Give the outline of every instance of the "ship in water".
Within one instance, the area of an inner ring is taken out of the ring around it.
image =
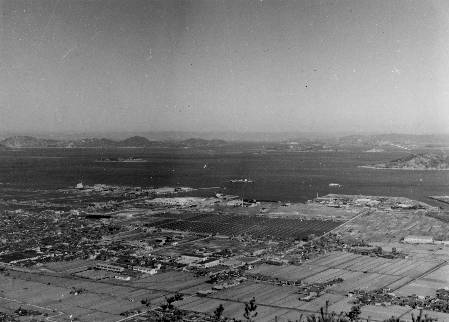
[[[229,181],[232,183],[253,183],[253,180],[252,180],[245,178],[243,179],[233,179]]]
[[[146,162],[148,161],[142,158],[133,157],[129,157],[127,158],[101,158],[96,160],[96,162]]]

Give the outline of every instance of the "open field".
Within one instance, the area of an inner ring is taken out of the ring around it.
[[[444,322],[449,321],[449,315],[448,313],[429,311],[424,309],[422,313],[424,317],[426,314],[427,316],[438,319],[437,321],[440,322]],[[412,313],[415,318],[420,314],[419,310],[414,309],[416,310],[410,310],[400,317],[403,319],[408,321],[412,321]]]
[[[347,292],[358,289],[374,290],[380,288],[391,288],[398,295],[408,295],[412,294],[425,295],[435,295],[436,289],[449,285],[448,275],[449,267],[445,262],[432,260],[423,261],[404,259],[389,259],[357,255],[349,253],[333,252],[299,266],[292,265],[280,266],[264,264],[258,265],[249,273],[262,275],[289,280],[302,280],[307,283],[321,283],[342,277],[343,282],[328,287],[328,293],[310,302],[298,301],[296,293],[286,291],[281,294],[276,294],[281,300],[265,304],[276,305],[285,308],[298,309],[307,312],[316,311],[329,300],[331,311],[348,311],[352,306],[350,298],[346,297]],[[362,310],[362,316],[366,318],[370,317],[372,321],[381,321],[393,315],[398,316],[405,314],[411,310],[410,308],[395,306],[384,307],[380,306],[365,306]],[[261,294],[263,304],[263,288],[246,284],[220,294],[220,298],[238,298],[248,296],[245,290],[253,294]]]
[[[288,296],[294,294],[297,289],[293,287],[281,287],[267,284],[248,281],[237,286],[219,292],[212,297],[223,299],[226,299],[244,302],[249,300],[253,296],[257,296],[257,301],[258,303],[270,305],[275,301],[279,301]],[[298,307],[299,301],[297,303],[294,307]]]
[[[449,265],[445,265],[420,278],[415,280],[412,282],[405,285],[397,290],[396,293],[399,295],[403,295],[414,294],[422,296],[434,296],[437,289],[445,288],[449,287]]]
[[[86,272],[87,267],[92,266],[96,261],[75,261],[45,264],[42,271],[8,271],[9,276],[1,275],[0,285],[5,286],[0,293],[0,309],[6,312],[14,311],[19,306],[36,305],[40,311],[59,316],[53,321],[66,321],[71,314],[81,321],[117,321],[124,317],[119,314],[125,311],[143,310],[142,299],[149,299],[153,306],[162,303],[165,295],[178,291],[184,294],[184,300],[177,304],[180,308],[197,312],[213,312],[220,303],[225,306],[225,316],[242,318],[244,304],[255,295],[258,306],[258,321],[286,321],[290,319],[298,319],[301,313],[308,314],[316,312],[329,301],[330,309],[338,312],[350,309],[351,305],[346,293],[355,289],[374,289],[386,287],[392,288],[397,294],[414,294],[433,295],[436,289],[448,285],[449,267],[441,260],[391,259],[366,256],[343,252],[331,252],[300,265],[281,265],[257,264],[248,274],[258,274],[289,280],[301,280],[307,283],[323,283],[340,277],[344,281],[328,287],[326,293],[310,302],[300,301],[297,293],[298,287],[273,285],[268,283],[249,280],[230,288],[202,297],[196,295],[196,291],[210,289],[213,285],[206,283],[207,277],[196,278],[192,273],[177,271],[167,271],[126,282],[112,279],[94,280],[77,276]],[[392,315],[408,315],[412,309],[401,307],[364,306],[362,310],[363,317],[370,317],[372,321],[380,321]],[[211,244],[218,248],[230,246],[236,241],[227,239],[204,238],[199,241],[202,247]],[[80,295],[69,294],[73,286],[84,290]]]
[[[390,306],[365,306],[361,308],[362,313],[361,316],[365,318],[370,318],[370,320],[379,321],[383,321],[393,316],[397,317],[401,317],[411,311],[410,308],[394,305]]]
[[[405,210],[395,211],[376,211],[359,217],[347,224],[336,230],[336,232],[349,236],[360,238],[367,241],[376,242],[396,242],[408,235],[429,235],[439,240],[449,240],[449,223],[427,216],[421,212],[417,211],[409,211]]]
[[[116,321],[121,318],[120,313],[129,310],[135,310],[144,308],[140,301],[144,299],[149,299],[154,303],[162,303],[164,295],[169,293],[168,289],[177,289],[178,285],[182,288],[182,281],[186,287],[201,283],[202,279],[192,279],[191,275],[186,273],[160,274],[162,280],[154,281],[148,280],[141,284],[136,285],[117,282],[99,282],[77,278],[70,276],[56,276],[39,273],[28,273],[11,271],[9,276],[0,275],[0,283],[2,287],[0,293],[0,311],[11,312],[20,306],[24,307],[29,306],[34,309],[50,315],[59,315],[54,321],[69,321],[68,315],[72,315],[82,321]],[[78,295],[69,294],[72,287],[83,289],[82,293]]]
[[[305,264],[300,266],[291,265],[281,266],[281,267],[274,265],[265,264],[261,264],[249,272],[249,274],[261,274],[267,276],[275,277],[283,279],[295,281],[296,280],[301,280],[310,276],[312,276],[323,271],[327,269],[326,267],[322,267],[314,265]]]
[[[332,208],[322,205],[318,203],[295,203],[276,207],[274,206],[270,207],[265,213],[266,215],[271,217],[288,218],[322,219],[333,220],[348,220],[356,215],[359,210],[358,209]]]
[[[82,277],[94,280],[98,280],[107,278],[112,277],[114,277],[115,274],[114,273],[101,270],[92,269],[88,269],[88,270],[78,272],[74,274],[75,276]]]
[[[193,296],[179,302],[178,306],[183,309],[192,311],[212,313],[221,303],[224,307],[224,315],[231,318],[243,319],[244,309],[244,302],[236,299],[222,298],[199,297]],[[257,312],[258,312],[257,321],[265,322],[274,321],[277,317],[277,321],[282,321],[286,322],[290,320],[299,319],[301,313],[308,314],[312,312],[302,310],[300,306],[301,302],[296,299],[296,303],[286,307],[282,302],[280,306],[276,303],[265,303],[265,301],[257,302],[258,307]],[[281,289],[276,291],[270,290],[262,290],[266,297],[273,297],[283,290]],[[246,300],[247,302],[251,297]]]
[[[144,279],[128,286],[62,277],[57,277],[32,273],[11,272],[11,276],[0,276],[0,283],[3,287],[0,296],[0,309],[5,312],[12,312],[20,306],[25,307],[29,306],[44,313],[59,316],[53,321],[69,321],[69,315],[77,317],[79,321],[117,321],[122,318],[120,313],[125,311],[143,309],[140,299],[150,299],[153,304],[161,303],[166,292],[154,288],[173,289],[184,282],[185,287],[202,282],[192,278],[189,274],[178,272],[162,273],[160,277]],[[193,289],[185,289],[185,296],[183,301],[177,303],[178,307],[188,310],[200,312],[213,312],[219,304],[223,304],[225,308],[225,315],[231,317],[242,318],[244,305],[252,296],[257,295],[258,311],[258,321],[272,321],[277,317],[279,321],[287,321],[287,317],[299,317],[302,304],[305,308],[304,312],[310,313],[313,307],[323,305],[328,296],[319,299],[317,303],[307,303],[298,301],[293,287],[282,287],[250,282],[246,282],[241,285],[224,291],[211,298],[198,297],[194,295]],[[79,295],[73,295],[69,293],[72,285],[86,290]],[[336,295],[327,295],[334,298],[340,298]]]
[[[207,278],[194,278],[193,274],[185,272],[174,271],[170,271],[146,277],[131,282],[128,284],[138,288],[144,288],[156,290],[160,290],[168,292],[180,291],[181,292],[185,289],[187,289],[204,283]]]
[[[302,280],[307,283],[320,283],[329,281],[338,278],[342,278],[343,282],[330,287],[331,290],[340,294],[344,294],[348,291],[359,288],[368,289],[374,289],[393,286],[396,288],[410,280],[418,277],[440,265],[443,261],[419,261],[404,259],[390,259],[358,255],[350,253],[333,252],[329,254],[310,261],[305,264],[298,266],[293,265],[279,266],[264,264],[258,266],[249,273],[253,274],[258,273],[267,276],[275,277],[288,280]]]
[[[331,305],[330,309],[338,312],[350,309],[352,305],[346,296],[346,292],[358,289],[366,289],[371,290],[390,287],[394,289],[409,287],[414,288],[414,280],[430,272],[426,278],[444,278],[447,267],[442,261],[416,261],[404,259],[389,259],[364,256],[347,253],[334,252],[299,266],[289,265],[281,266],[262,264],[255,267],[249,274],[260,274],[281,279],[294,280],[302,280],[307,283],[320,283],[341,277],[344,281],[329,287],[327,293],[309,302],[299,301],[295,287],[285,286],[279,286],[258,282],[247,281],[235,287],[220,291],[207,297],[215,300],[245,302],[255,295],[258,304],[277,308],[281,310],[294,310],[294,312],[285,312],[286,316],[292,315],[298,317],[297,312],[317,312],[328,300]],[[366,318],[370,317],[374,321],[380,321],[393,315],[399,316],[409,312],[410,308],[395,306],[389,307],[367,306],[362,309],[362,315]],[[184,306],[193,310],[202,306],[197,302]]]
[[[46,263],[43,267],[44,268],[54,272],[64,272],[69,273],[81,271],[93,265],[93,261],[91,260],[75,260],[71,261],[63,261]]]

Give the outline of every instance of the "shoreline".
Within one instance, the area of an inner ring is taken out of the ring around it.
[[[363,168],[379,170],[397,170],[416,171],[449,171],[449,169],[427,168],[429,169],[413,168],[400,168],[386,167],[382,167],[359,165],[358,168]]]
[[[95,162],[100,163],[143,163],[150,162],[147,160],[123,160],[119,161],[113,160],[95,160]]]

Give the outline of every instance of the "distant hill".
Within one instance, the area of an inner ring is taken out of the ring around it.
[[[407,134],[392,134],[363,135],[353,135],[343,136],[338,138],[338,142],[341,143],[351,144],[376,145],[402,144],[411,145],[449,145],[449,135],[443,135],[445,134],[437,135],[425,134],[421,135]]]
[[[70,142],[70,147],[116,147],[118,142],[104,138],[99,139],[97,138],[85,138],[87,139],[82,139],[78,141],[74,141]]]
[[[51,147],[62,146],[60,141],[56,140],[46,139],[42,139],[29,136],[14,136],[5,139],[0,142],[1,145],[8,148],[20,148],[43,147]]]
[[[28,136],[13,136],[0,141],[0,147],[2,146],[6,148],[47,148],[51,147],[72,148],[109,148],[132,147],[145,147],[156,146],[179,147],[205,147],[222,146],[228,142],[221,140],[189,139],[180,141],[151,141],[144,137],[138,136],[134,136],[121,141],[117,141],[105,138],[86,138],[78,140],[67,140],[45,139]]]
[[[140,136],[133,136],[122,141],[118,142],[119,145],[125,147],[144,147],[152,145],[152,142],[147,139],[147,138]]]
[[[386,163],[382,163],[372,166],[376,168],[393,169],[399,169],[422,170],[449,170],[449,155],[445,154],[429,153],[423,153],[419,154],[413,154],[406,157],[391,161]]]
[[[384,152],[385,150],[377,148],[374,148],[367,150],[364,152],[373,153],[377,153]]]
[[[211,146],[220,146],[226,144],[227,142],[223,140],[213,139],[214,140],[209,140],[197,138],[192,138],[178,142],[179,145],[187,146],[192,147]]]

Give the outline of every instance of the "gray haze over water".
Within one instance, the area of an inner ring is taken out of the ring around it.
[[[449,2],[443,1],[193,1],[71,1],[67,0],[31,1],[1,0],[0,6],[0,128],[4,131],[235,131],[376,131],[425,133],[446,131],[449,119]]]

